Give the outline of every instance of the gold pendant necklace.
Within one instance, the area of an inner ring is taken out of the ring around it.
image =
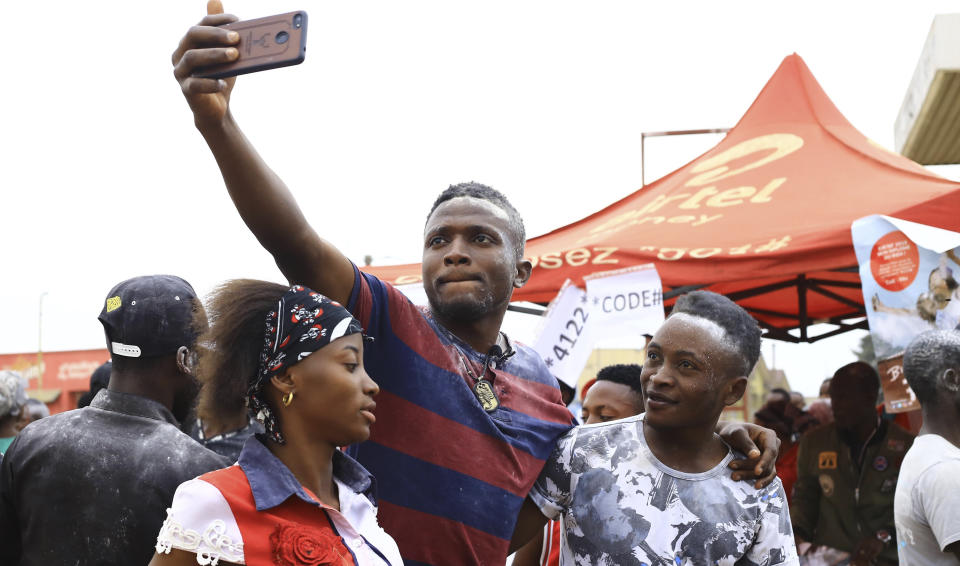
[[[483,379],[490,364],[490,353],[485,356],[483,373],[480,377],[476,376],[467,364],[462,353],[457,345],[460,340],[434,319],[433,321],[436,325],[449,339],[458,356],[464,371],[475,383],[472,390],[482,408],[489,413],[495,411],[500,405],[500,401],[491,382]],[[506,335],[500,332],[498,338],[502,337],[505,345],[506,353],[500,357],[501,361],[513,355],[514,351]]]
[[[471,371],[459,349],[454,346],[463,367],[468,376],[476,382],[472,389],[482,408],[489,413],[495,410],[499,407],[500,403],[499,399],[491,383],[482,376],[478,377]],[[489,365],[489,355],[484,361],[484,375]]]
[[[491,412],[495,410],[499,407],[499,400],[491,384],[480,377],[477,381],[473,389],[475,395],[483,408],[487,412]]]

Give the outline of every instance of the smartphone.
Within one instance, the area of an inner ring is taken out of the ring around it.
[[[299,64],[305,60],[307,21],[307,14],[303,10],[293,12],[226,24],[220,27],[240,33],[240,41],[235,46],[239,52],[239,58],[231,63],[201,68],[194,73],[196,77],[217,79]]]

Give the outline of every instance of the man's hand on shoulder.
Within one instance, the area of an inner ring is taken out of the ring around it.
[[[749,423],[720,422],[717,426],[717,432],[726,443],[736,450],[747,455],[747,459],[732,460],[728,466],[737,471],[732,474],[733,479],[747,481],[756,479],[754,486],[758,489],[765,487],[775,479],[776,473],[775,463],[779,454],[780,441],[772,430]]]

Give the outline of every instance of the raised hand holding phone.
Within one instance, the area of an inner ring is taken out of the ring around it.
[[[307,14],[301,10],[267,17],[224,24],[222,28],[239,33],[240,38],[236,46],[239,55],[233,62],[197,69],[193,75],[203,78],[222,78],[299,64],[305,60],[307,21]]]
[[[223,13],[223,6],[220,0],[209,0],[207,4],[207,16],[185,34],[172,56],[175,76],[199,126],[203,123],[221,121],[227,115],[230,95],[236,78],[217,79],[196,77],[193,73],[199,68],[231,63],[239,58],[239,51],[235,46],[240,42],[240,34],[235,31],[218,27],[238,21],[238,17]]]

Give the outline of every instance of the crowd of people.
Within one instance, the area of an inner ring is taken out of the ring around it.
[[[28,410],[22,375],[0,373],[0,566],[48,564],[197,564],[472,565],[503,564],[514,551],[514,565],[888,564],[951,563],[960,543],[955,497],[960,396],[960,343],[954,333],[925,334],[906,352],[905,371],[924,408],[923,454],[911,449],[914,437],[877,413],[878,374],[862,362],[840,368],[827,386],[832,423],[786,391],[774,393],[753,424],[719,422],[724,409],[740,401],[760,352],[761,328],[746,311],[724,296],[701,290],[681,296],[645,348],[644,365],[605,367],[584,392],[579,425],[549,368],[534,351],[500,330],[513,290],[524,285],[531,273],[522,218],[502,193],[476,182],[453,185],[436,197],[423,227],[423,283],[430,307],[420,309],[394,287],[362,271],[309,225],[291,193],[244,136],[229,110],[234,80],[193,77],[197,68],[236,59],[237,33],[217,26],[235,20],[212,1],[210,14],[187,32],[173,56],[174,72],[240,216],[287,278],[286,285],[253,280],[227,280],[203,302],[185,279],[170,275],[141,276],[119,282],[106,295],[99,313],[112,361],[96,371],[80,408],[19,426]]]
[[[906,429],[907,421],[885,413],[878,402],[881,386],[876,368],[862,361],[845,365],[824,381],[819,399],[807,407],[787,391],[775,388],[755,417],[756,423],[774,430],[781,441],[776,467],[788,498],[800,563],[815,566],[858,564],[893,565],[960,564],[960,518],[957,480],[960,470],[960,380],[956,377],[960,367],[960,331],[929,331],[911,342],[904,355],[903,372],[922,406],[923,424],[918,437]]]

